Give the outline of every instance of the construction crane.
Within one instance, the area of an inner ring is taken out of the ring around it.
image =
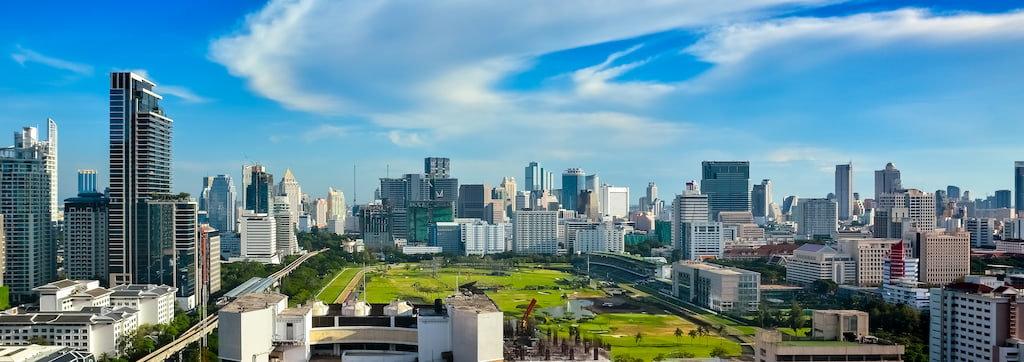
[[[535,308],[537,303],[537,302],[536,298],[532,299],[525,312],[522,318],[521,322],[521,326],[522,328],[526,328],[527,326],[527,322],[530,315],[531,315]]]

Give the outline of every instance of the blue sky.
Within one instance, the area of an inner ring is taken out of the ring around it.
[[[358,201],[367,202],[381,176],[421,171],[423,156],[452,157],[453,173],[464,183],[498,183],[503,175],[522,179],[523,167],[532,160],[555,172],[574,166],[599,175],[604,183],[632,187],[634,201],[649,181],[657,182],[665,199],[699,176],[701,160],[750,160],[752,181],[772,178],[777,202],[784,196],[821,197],[833,190],[834,164],[854,162],[856,191],[873,194],[873,171],[892,161],[903,171],[904,186],[931,191],[953,183],[981,198],[997,189],[1012,189],[1012,162],[1024,158],[1024,101],[1024,14],[1010,1],[818,1],[814,0],[688,1],[371,1],[290,0],[213,2],[15,2],[0,10],[0,130],[13,131],[54,118],[60,126],[61,198],[73,196],[76,169],[98,169],[104,181],[107,173],[107,73],[122,70],[141,71],[158,84],[168,115],[175,119],[175,189],[196,194],[203,176],[227,173],[238,177],[242,163],[260,162],[279,178],[289,167],[311,197],[324,197],[329,185],[353,196],[353,164],[358,168]]]

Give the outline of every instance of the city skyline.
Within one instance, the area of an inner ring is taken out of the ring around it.
[[[1012,137],[1024,130],[1015,117],[1022,110],[1012,99],[1019,91],[1020,30],[1024,17],[1010,2],[815,2],[765,1],[755,5],[631,5],[625,8],[587,9],[572,2],[547,9],[551,17],[527,26],[514,15],[540,5],[446,8],[444,3],[421,4],[415,10],[449,24],[410,19],[409,8],[383,6],[375,15],[349,24],[366,34],[328,41],[312,35],[333,14],[356,13],[364,4],[309,2],[135,4],[168,30],[137,34],[115,31],[113,4],[68,4],[57,9],[42,8],[45,4],[15,3],[0,18],[1,74],[6,81],[0,88],[0,127],[43,126],[49,117],[62,125],[59,179],[72,180],[79,169],[107,170],[107,72],[134,69],[154,81],[175,124],[174,189],[199,196],[203,177],[224,174],[241,179],[241,165],[259,163],[278,176],[290,169],[309,194],[323,197],[332,186],[361,204],[369,201],[379,178],[417,172],[423,157],[450,157],[452,176],[467,184],[498,184],[505,175],[523,181],[523,167],[534,160],[555,173],[577,167],[601,176],[602,183],[633,189],[633,205],[648,181],[656,182],[667,196],[680,193],[688,180],[699,180],[701,160],[750,161],[750,179],[771,179],[775,203],[790,195],[820,199],[834,188],[834,165],[853,161],[856,190],[864,199],[872,193],[873,173],[892,161],[900,170],[903,186],[930,192],[955,184],[978,198],[1013,187],[1012,167],[1022,150]],[[511,29],[512,37],[484,43],[467,29],[492,26]],[[135,43],[152,42],[150,57],[137,57],[136,49],[105,47],[114,35]],[[401,21],[411,31],[389,41],[383,28]],[[74,183],[59,183],[58,201],[77,195]],[[301,42],[284,41],[302,36],[326,45],[313,53]],[[269,51],[325,60],[306,65]],[[99,189],[109,186],[108,172],[99,171]],[[79,30],[74,34],[48,28],[54,23]],[[359,187],[352,189],[354,164]],[[355,49],[359,60],[340,50]],[[465,20],[467,10],[482,14]],[[616,27],[603,26],[614,15]],[[48,14],[46,23],[31,14]],[[286,83],[277,74],[293,76]]]

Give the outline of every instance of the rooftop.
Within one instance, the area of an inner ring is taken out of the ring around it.
[[[276,304],[288,298],[286,295],[275,293],[250,293],[239,297],[221,309],[220,312],[239,313],[254,310],[259,310],[267,308],[272,305]]]
[[[448,298],[447,303],[453,308],[457,310],[470,310],[480,312],[500,312],[500,310],[494,302],[488,296],[481,294],[470,294],[468,295],[454,295]]]

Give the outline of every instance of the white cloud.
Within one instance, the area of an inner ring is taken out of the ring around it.
[[[164,94],[168,94],[182,99],[189,103],[202,103],[209,102],[210,98],[203,97],[196,94],[186,87],[169,85],[160,85],[157,90]]]
[[[24,67],[28,63],[38,63],[55,68],[70,71],[82,75],[90,75],[93,71],[93,67],[87,64],[74,62],[47,56],[29,49],[22,48],[19,44],[17,52],[11,54],[12,59]]]

